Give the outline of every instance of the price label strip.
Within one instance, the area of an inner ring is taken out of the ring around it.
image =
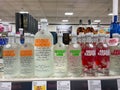
[[[88,80],[88,90],[101,90],[101,81],[99,80]]]
[[[70,87],[70,81],[57,81],[57,90],[71,90]]]
[[[117,79],[118,90],[120,90],[120,79]]]
[[[11,84],[12,86],[11,82],[0,82],[0,90],[11,90]]]
[[[47,90],[47,81],[33,81],[32,84],[32,90]]]

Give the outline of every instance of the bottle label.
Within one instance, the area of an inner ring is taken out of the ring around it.
[[[26,57],[23,56],[21,58],[20,56],[21,68],[20,73],[26,75],[32,75],[33,73],[33,63],[34,65],[33,60],[34,60],[33,56],[26,56],[28,57],[24,56]]]
[[[54,51],[56,56],[64,56],[64,53],[67,51],[63,50],[56,50]]]
[[[110,50],[99,50],[98,53],[98,55],[103,56],[109,56],[110,54]]]
[[[53,72],[52,71],[53,67],[52,69],[53,66],[52,63],[53,65],[53,53],[52,48],[47,47],[41,48],[43,47],[35,47],[35,52],[34,50],[35,56],[35,75],[37,75],[38,77],[39,73],[44,73],[42,72],[47,73]]]
[[[94,50],[86,50],[84,54],[86,56],[95,56],[96,55],[96,51]]]
[[[120,50],[113,50],[111,53],[111,55],[120,55]]]
[[[15,55],[15,51],[13,50],[4,50],[3,53],[4,58],[5,57],[9,56],[14,57]]]
[[[70,50],[70,53],[74,56],[79,56],[81,51],[79,50]]]
[[[35,39],[35,46],[38,47],[50,47],[51,45],[51,43],[49,39]]]
[[[117,46],[119,42],[119,38],[109,38],[107,39],[106,40],[107,44],[110,46]]]
[[[33,56],[33,51],[31,50],[21,50],[20,52],[20,56]]]

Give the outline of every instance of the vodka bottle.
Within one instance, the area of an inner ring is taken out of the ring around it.
[[[51,34],[47,29],[47,20],[45,19],[41,19],[41,30],[36,33],[34,41],[34,45],[35,59],[35,76],[40,77],[48,77],[52,75],[53,73],[53,65],[54,67],[53,60],[53,38]]]
[[[110,49],[108,45],[106,44],[105,39],[105,35],[103,34],[99,34],[99,42],[96,47],[96,61],[95,59],[96,64],[97,74],[101,76],[102,75],[109,75],[109,71],[110,57]]]
[[[54,47],[54,76],[57,77],[62,77],[67,75],[67,54],[66,47],[63,43],[63,37],[62,39],[63,35],[62,33],[58,33],[58,42]]]
[[[31,44],[30,39],[30,34],[28,33],[24,33],[25,39],[25,43],[23,44],[21,44],[20,49],[20,76],[23,77],[33,77],[34,73],[34,46]]]
[[[3,52],[3,41],[2,34],[0,34],[0,78],[4,77],[3,76],[3,69],[4,71],[3,67],[4,69],[3,64],[3,54],[2,56]]]
[[[109,42],[111,54],[110,59],[110,75],[120,75],[120,45],[119,34],[115,33],[113,33],[113,38],[110,39]]]
[[[92,36],[91,38],[92,34],[93,33],[87,33],[86,36],[86,41],[83,47],[82,48],[82,59],[83,71],[83,75],[88,76],[94,76],[95,74],[95,63],[96,49],[92,42]]]
[[[76,77],[80,76],[82,70],[81,69],[81,64],[82,66],[81,61],[81,48],[79,44],[77,42],[77,35],[76,34],[72,34],[72,41],[70,45],[69,45],[67,49],[68,61],[68,76]]]
[[[4,76],[7,78],[17,77],[19,72],[19,51],[18,46],[14,41],[14,35],[12,34],[8,34],[9,39],[8,44],[4,46],[3,50],[3,54],[4,66]]]

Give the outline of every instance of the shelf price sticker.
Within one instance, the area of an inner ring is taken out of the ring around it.
[[[99,80],[88,80],[88,90],[101,90],[101,81]]]
[[[120,90],[120,79],[117,79],[117,82],[118,90]]]
[[[0,90],[11,90],[11,82],[0,82]]]
[[[70,81],[57,81],[57,90],[71,90],[70,87]]]
[[[47,90],[47,81],[33,81],[32,84],[32,90]]]

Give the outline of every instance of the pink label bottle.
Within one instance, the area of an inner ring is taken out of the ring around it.
[[[87,33],[86,36],[86,42],[82,48],[82,59],[83,71],[83,75],[86,76],[95,76],[95,61],[96,51],[95,47],[92,42],[92,33]]]
[[[105,35],[103,34],[99,34],[99,41],[96,47],[96,58],[95,63],[96,61],[96,67],[97,75],[100,76],[104,76],[109,75],[109,71],[110,57],[110,49],[108,45],[106,43]]]

